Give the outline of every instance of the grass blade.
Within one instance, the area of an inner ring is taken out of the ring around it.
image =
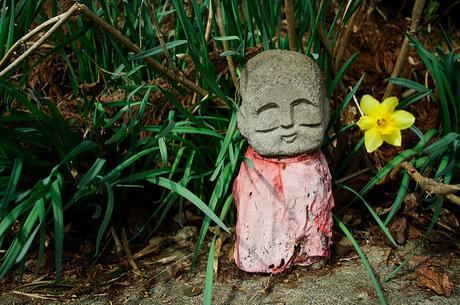
[[[107,228],[111,218],[113,212],[114,206],[114,195],[113,190],[110,184],[106,182],[104,182],[105,188],[106,186],[107,196],[107,207],[105,212],[104,217],[99,228],[99,229],[96,241],[96,251],[95,255],[96,257],[99,253],[100,244],[103,236]]]
[[[401,185],[398,192],[397,196],[394,202],[393,203],[392,207],[384,222],[384,225],[387,226],[391,221],[396,214],[396,213],[399,209],[408,190],[409,183],[410,179],[409,175],[405,172],[401,181]]]
[[[342,112],[352,99],[359,87],[364,78],[364,74],[353,87],[352,90],[351,90],[333,113],[329,122],[329,124],[327,130],[328,130],[333,126],[335,125]]]
[[[146,180],[151,183],[156,184],[172,191],[178,194],[188,200],[200,209],[203,213],[217,224],[221,228],[225,231],[230,232],[228,228],[215,214],[204,202],[193,193],[186,188],[179,184],[171,180],[161,177],[154,178],[150,178]]]
[[[212,299],[213,277],[214,271],[213,269],[214,263],[215,241],[216,237],[214,236],[213,240],[211,242],[209,251],[208,256],[206,272],[205,288],[204,295],[204,300],[203,304],[206,305],[211,305],[212,303]]]
[[[13,166],[12,172],[9,178],[9,182],[2,200],[0,203],[0,220],[1,218],[2,220],[5,215],[8,208],[8,205],[11,200],[11,198],[16,189],[20,176],[22,170],[23,160],[21,159],[15,159]]]
[[[327,95],[330,98],[342,79],[343,77],[351,66],[359,54],[360,53],[355,53],[351,56],[350,56],[337,73],[335,77],[331,83],[328,88]]]
[[[351,192],[356,196],[363,202],[370,213],[381,229],[393,245],[394,247],[398,246],[396,242],[389,231],[388,230],[383,222],[374,210],[360,194],[353,189],[343,184],[337,184],[337,186],[342,188],[350,192]]]
[[[63,254],[64,234],[64,216],[61,195],[60,185],[60,181],[58,179],[51,184],[50,193],[53,212],[54,220],[54,228],[55,250],[55,262],[56,276],[58,279],[61,277],[62,261]]]
[[[334,214],[334,219],[337,224],[342,231],[350,241],[353,245],[355,249],[360,257],[361,261],[365,268],[370,278],[381,304],[385,305],[387,304],[385,298],[381,289],[378,281],[374,274],[373,270],[366,256],[357,242],[354,238],[351,233],[341,220],[336,216]]]

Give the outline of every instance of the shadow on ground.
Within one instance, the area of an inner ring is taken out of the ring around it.
[[[237,271],[234,266],[222,267],[214,283],[213,294],[213,304],[226,305],[278,304],[293,305],[316,304],[378,304],[379,300],[372,286],[369,278],[358,257],[351,256],[332,263],[323,270],[318,271],[292,270],[284,274],[273,276],[247,274]],[[8,291],[0,296],[0,304],[90,304],[139,304],[143,305],[158,304],[181,304],[194,305],[203,303],[203,295],[204,271],[197,271],[183,274],[177,278],[172,277],[171,272],[164,268],[155,271],[150,277],[134,277],[127,281],[121,282],[113,281],[105,293],[91,293],[71,296],[66,299],[51,300],[50,294],[21,293],[20,289]],[[437,258],[430,256],[430,266],[435,266],[447,275],[452,286],[452,294],[448,297],[438,295],[430,289],[417,285],[419,281],[413,267],[408,267],[390,282],[382,284],[388,304],[460,304],[459,281],[460,259],[456,256],[447,260],[441,256]],[[390,249],[377,246],[368,246],[364,248],[378,278],[382,278],[394,267],[389,264]],[[402,257],[414,245],[409,245],[390,255]],[[416,257],[423,257],[424,253],[422,249]]]

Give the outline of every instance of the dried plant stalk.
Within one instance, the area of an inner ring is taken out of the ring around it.
[[[294,0],[285,0],[284,4],[285,8],[286,19],[288,32],[289,45],[289,49],[292,51],[296,51],[296,33],[295,26],[296,28],[295,21],[293,1]]]
[[[226,36],[226,33],[225,28],[223,23],[221,2],[220,1],[216,1],[215,6],[216,4],[216,12],[217,22],[221,36]],[[238,90],[239,86],[238,85],[238,80],[236,75],[235,68],[233,60],[231,56],[226,56],[226,58],[228,66],[232,81],[233,82],[236,89]],[[224,51],[228,51],[229,49],[228,44],[229,43],[225,40],[222,41]]]
[[[434,194],[444,196],[451,202],[455,204],[460,205],[460,198],[452,193],[460,191],[460,184],[446,184],[442,183],[430,178],[425,177],[421,174],[411,165],[406,161],[401,163],[401,167],[405,169],[409,176],[417,182],[424,191],[430,194]]]
[[[19,57],[3,70],[0,73],[0,77],[2,77],[10,71],[27,57],[31,53],[35,50],[41,45],[56,31],[77,11],[81,8],[78,4],[75,4],[66,12],[60,15],[57,21],[51,29],[47,32],[36,42],[26,51],[22,54]],[[24,41],[33,35],[26,35],[18,41],[26,42]],[[6,54],[9,56],[9,52]]]
[[[84,5],[80,3],[76,3],[65,13],[59,16],[61,17],[48,32],[47,32],[25,52],[14,61],[10,65],[0,72],[0,77],[4,76],[23,61],[27,56],[39,47],[71,17],[75,13],[79,13],[83,15],[103,30],[111,35],[122,44],[136,54],[142,51],[138,46],[133,43],[125,36],[94,13]],[[154,59],[148,57],[144,59],[150,67],[164,74],[168,78],[179,83],[194,92],[204,97],[209,94],[206,90],[198,86],[187,78],[166,67]]]
[[[147,0],[147,4],[149,11],[150,16],[152,20],[160,45],[166,58],[169,63],[170,67],[176,70],[174,61],[173,60],[169,52],[166,47],[163,36],[157,17],[155,13],[155,8],[151,0]]]
[[[407,62],[408,57],[409,53],[409,39],[406,34],[402,46],[398,55],[397,60],[390,78],[395,78],[399,76]],[[410,35],[415,33],[419,24],[425,3],[425,0],[416,0],[413,8],[410,27],[409,31]],[[389,81],[384,94],[384,99],[390,96],[392,93],[394,85]]]
[[[346,47],[347,47],[352,34],[354,25],[359,11],[359,7],[353,14],[350,18],[344,33],[340,40],[338,42],[337,50],[335,59],[334,68],[335,71],[338,71],[343,58]]]

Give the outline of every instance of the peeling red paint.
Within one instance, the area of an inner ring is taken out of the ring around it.
[[[273,181],[273,187],[276,193],[282,198],[284,198],[283,182],[281,178],[281,176],[282,166],[283,164],[285,169],[285,164],[283,163],[279,163],[281,164],[277,164],[277,173],[274,178]]]
[[[332,208],[334,204],[331,189],[331,179],[326,161],[322,153],[318,151],[301,155],[296,157],[279,159],[262,157],[249,148],[245,155],[255,165],[253,170],[243,162],[238,176],[234,183],[233,194],[237,208],[237,237],[235,245],[235,261],[239,268],[246,271],[257,272],[278,273],[293,265],[309,265],[321,259],[329,256],[329,250],[332,231]]]

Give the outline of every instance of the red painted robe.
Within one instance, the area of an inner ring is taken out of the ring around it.
[[[293,265],[307,266],[329,256],[330,243],[332,232],[332,210],[334,203],[331,188],[331,179],[328,166],[324,156],[320,150],[294,157],[278,159],[262,157],[250,147],[246,153],[245,157],[253,162],[254,168],[250,168],[247,162],[243,162],[233,186],[233,195],[237,209],[236,241],[234,255],[237,266],[244,271],[253,272],[278,273]]]

